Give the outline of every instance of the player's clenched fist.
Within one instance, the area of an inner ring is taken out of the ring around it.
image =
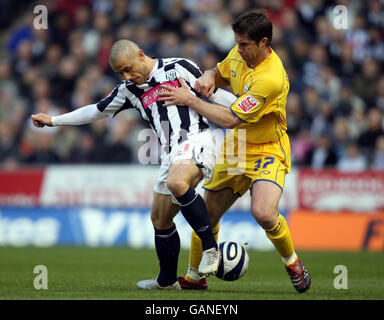
[[[204,72],[204,73],[201,77],[196,80],[195,86],[195,90],[199,93],[208,98],[209,97],[213,94],[215,87],[215,74],[212,70],[208,70]]]
[[[52,126],[52,122],[51,117],[43,113],[38,113],[40,114],[32,115],[31,116],[32,120],[35,127],[41,127],[48,126]]]

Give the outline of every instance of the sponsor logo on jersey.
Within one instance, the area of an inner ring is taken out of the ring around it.
[[[238,102],[237,101],[237,106],[245,113],[247,113],[256,107],[261,103],[250,94],[244,98]]]
[[[144,106],[144,108],[147,108],[152,104],[159,100],[159,93],[167,91],[167,90],[163,88],[159,85],[158,85],[147,91],[141,95],[141,99]],[[179,87],[179,82],[176,80],[172,81],[170,81],[162,83],[162,84],[171,86],[175,87]]]

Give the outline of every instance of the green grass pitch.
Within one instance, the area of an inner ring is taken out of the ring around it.
[[[250,258],[249,270],[243,278],[233,282],[226,282],[213,277],[208,278],[209,289],[205,291],[145,291],[136,289],[136,281],[156,277],[158,270],[158,263],[154,249],[134,249],[125,247],[103,248],[63,247],[37,248],[15,248],[1,247],[0,252],[0,300],[55,300],[59,299],[72,300],[102,299],[107,300],[254,300],[294,300],[298,299],[323,300],[380,300],[384,299],[384,252],[297,252],[312,276],[312,284],[309,292],[300,295],[294,289],[276,251],[258,251],[248,250]],[[48,270],[48,289],[35,290],[33,281],[37,275],[33,273],[35,265],[45,265]],[[346,266],[348,273],[348,289],[334,289],[334,280],[339,275],[333,272],[336,265]],[[188,251],[182,249],[179,260],[179,273],[185,273],[188,261]]]

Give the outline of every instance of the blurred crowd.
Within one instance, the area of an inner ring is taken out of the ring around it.
[[[72,127],[34,128],[29,115],[40,112],[56,115],[96,102],[107,95],[121,79],[110,69],[108,62],[110,48],[117,39],[126,38],[137,42],[147,55],[154,57],[183,57],[193,60],[204,70],[214,67],[235,44],[231,23],[235,17],[249,9],[263,8],[274,24],[272,47],[281,58],[289,75],[291,88],[287,103],[288,133],[291,139],[293,166],[304,166],[319,169],[330,167],[345,171],[384,170],[384,0],[355,1],[351,0],[328,1],[306,0],[80,0],[15,1],[3,0],[1,11],[8,19],[0,25],[1,34],[5,36],[5,45],[0,53],[0,164],[3,168],[24,165],[35,165],[81,163],[138,163],[138,151],[146,141],[139,141],[138,133],[148,126],[134,110],[122,112],[114,119],[104,119],[89,125]],[[32,11],[35,5],[45,5],[48,10],[48,29],[38,29],[33,26],[37,14]],[[346,6],[347,29],[336,29],[335,21],[343,14],[333,10],[338,5]],[[15,16],[3,12],[19,12],[11,9],[18,4],[24,3],[22,12]]]

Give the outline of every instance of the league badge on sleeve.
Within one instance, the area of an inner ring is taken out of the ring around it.
[[[245,113],[247,113],[249,112],[258,106],[261,102],[254,97],[253,95],[249,94],[243,98],[236,103],[239,108]]]

